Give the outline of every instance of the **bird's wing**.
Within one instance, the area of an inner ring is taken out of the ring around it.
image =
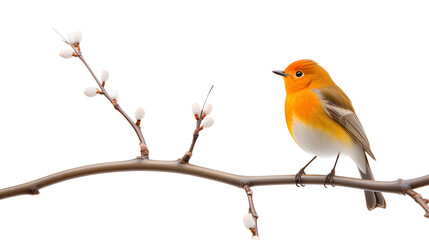
[[[349,99],[341,89],[333,88],[325,88],[321,89],[312,89],[311,91],[315,92],[324,102],[324,108],[327,114],[334,120],[347,130],[350,135],[356,140],[371,157],[375,160],[375,157],[370,148],[369,142],[362,125],[354,111],[354,110]]]

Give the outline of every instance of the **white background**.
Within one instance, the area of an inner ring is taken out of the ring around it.
[[[182,156],[190,145],[195,121],[191,113],[192,102],[202,102],[211,84],[215,85],[209,100],[213,105],[214,126],[201,132],[191,163],[237,174],[252,175],[294,174],[312,157],[297,147],[287,131],[284,116],[284,87],[282,79],[270,71],[284,68],[295,60],[309,58],[318,61],[352,100],[369,138],[378,161],[371,163],[376,179],[385,181],[418,177],[429,173],[429,163],[427,155],[427,103],[429,58],[428,13],[423,1],[360,1],[353,4],[340,1],[120,1],[17,1],[0,4],[1,37],[0,78],[1,99],[0,140],[0,189],[22,183],[62,170],[94,163],[131,159],[138,155],[137,137],[123,117],[102,97],[88,98],[83,95],[83,89],[96,84],[79,59],[63,59],[58,56],[59,51],[67,47],[52,28],[64,33],[81,29],[83,33],[82,47],[84,55],[97,74],[108,68],[111,76],[106,87],[119,89],[119,104],[132,115],[136,107],[143,106],[147,112],[142,127],[153,160],[173,160]],[[90,176],[60,183],[41,190],[38,196],[20,196],[0,201],[0,239],[21,239],[250,239],[250,232],[242,226],[242,217],[248,207],[244,191],[225,184],[183,175],[152,172],[128,172]],[[321,186],[308,186],[301,188],[290,186],[254,187],[255,204],[260,217],[259,223],[261,239],[340,239],[413,238],[426,236],[429,220],[423,217],[424,211],[408,196],[386,193],[387,209],[366,210],[363,191],[339,187],[326,189]],[[359,177],[354,162],[345,157],[338,164],[337,175]],[[308,168],[308,173],[328,174],[335,159],[319,159]],[[429,198],[429,187],[416,190]]]

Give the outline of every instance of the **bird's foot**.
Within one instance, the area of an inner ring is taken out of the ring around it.
[[[335,186],[333,184],[333,179],[335,175],[335,170],[333,169],[326,177],[324,183],[324,187],[327,188],[326,184],[331,184],[334,188]]]
[[[300,186],[304,187],[306,185],[302,184],[302,178],[301,180],[302,175],[305,175],[306,174],[304,170],[306,168],[302,168],[295,176],[295,183],[297,187],[302,187]]]

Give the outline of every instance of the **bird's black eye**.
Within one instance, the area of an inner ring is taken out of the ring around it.
[[[299,71],[297,71],[295,75],[298,79],[299,78],[303,76],[305,74],[303,72]]]

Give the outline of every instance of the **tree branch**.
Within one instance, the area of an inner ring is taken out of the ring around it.
[[[244,183],[243,188],[244,188],[247,195],[248,200],[249,204],[249,212],[252,216],[255,222],[255,227],[251,229],[250,229],[254,237],[255,236],[259,236],[258,228],[257,223],[258,217],[259,217],[254,206],[253,199],[253,192],[250,188],[247,183]]]
[[[107,92],[105,89],[104,84],[101,83],[98,78],[90,67],[89,65],[84,58],[79,49],[77,55],[77,56],[83,63],[89,71],[100,88],[102,93],[113,105],[116,110],[121,113],[133,128],[135,131],[140,141],[141,155],[144,159],[149,157],[149,153],[145,140],[141,131],[141,127],[134,122],[119,105],[116,100],[111,97]]]
[[[91,68],[84,58],[81,51],[79,41],[73,44],[65,39],[57,30],[53,29],[60,36],[64,42],[72,48],[74,52],[73,56],[79,58],[86,67],[90,73],[93,77],[100,89],[101,89],[99,93],[105,96],[108,100],[114,107],[129,123],[135,131],[139,139],[140,147],[141,157],[146,159],[149,158],[149,151],[145,140],[143,135],[141,131],[140,122],[136,123],[133,121],[119,105],[116,100],[111,97],[108,93],[105,88],[105,81],[101,82]]]
[[[179,161],[181,163],[188,163],[190,159],[192,156],[193,150],[195,146],[197,140],[199,136],[199,133],[202,129],[202,127],[200,127],[203,120],[206,116],[204,113],[204,109],[208,98],[214,86],[215,85],[212,85],[206,97],[201,110],[200,113],[195,115],[196,121],[196,127],[193,134],[193,139],[191,143],[191,145],[189,149]]]
[[[429,218],[429,208],[428,203],[429,205],[429,199],[425,199],[419,194],[411,189],[407,188],[405,189],[404,189],[403,193],[405,193],[414,199],[426,212],[424,216],[427,218]]]
[[[256,176],[246,176],[228,173],[191,164],[181,164],[180,161],[165,161],[136,158],[131,160],[111,162],[83,166],[63,171],[22,184],[6,188],[0,190],[0,199],[27,194],[34,195],[39,193],[39,189],[64,181],[79,177],[97,174],[113,172],[134,171],[152,171],[171,172],[196,176],[242,188],[246,185],[249,187],[269,185],[295,185],[295,175],[278,175]],[[372,181],[345,177],[335,176],[333,180],[333,185],[359,189],[402,194],[412,194],[406,191],[429,185],[429,175],[416,178],[407,180],[399,179],[395,181]],[[303,175],[302,180],[303,184],[323,185],[326,176],[322,175]]]

